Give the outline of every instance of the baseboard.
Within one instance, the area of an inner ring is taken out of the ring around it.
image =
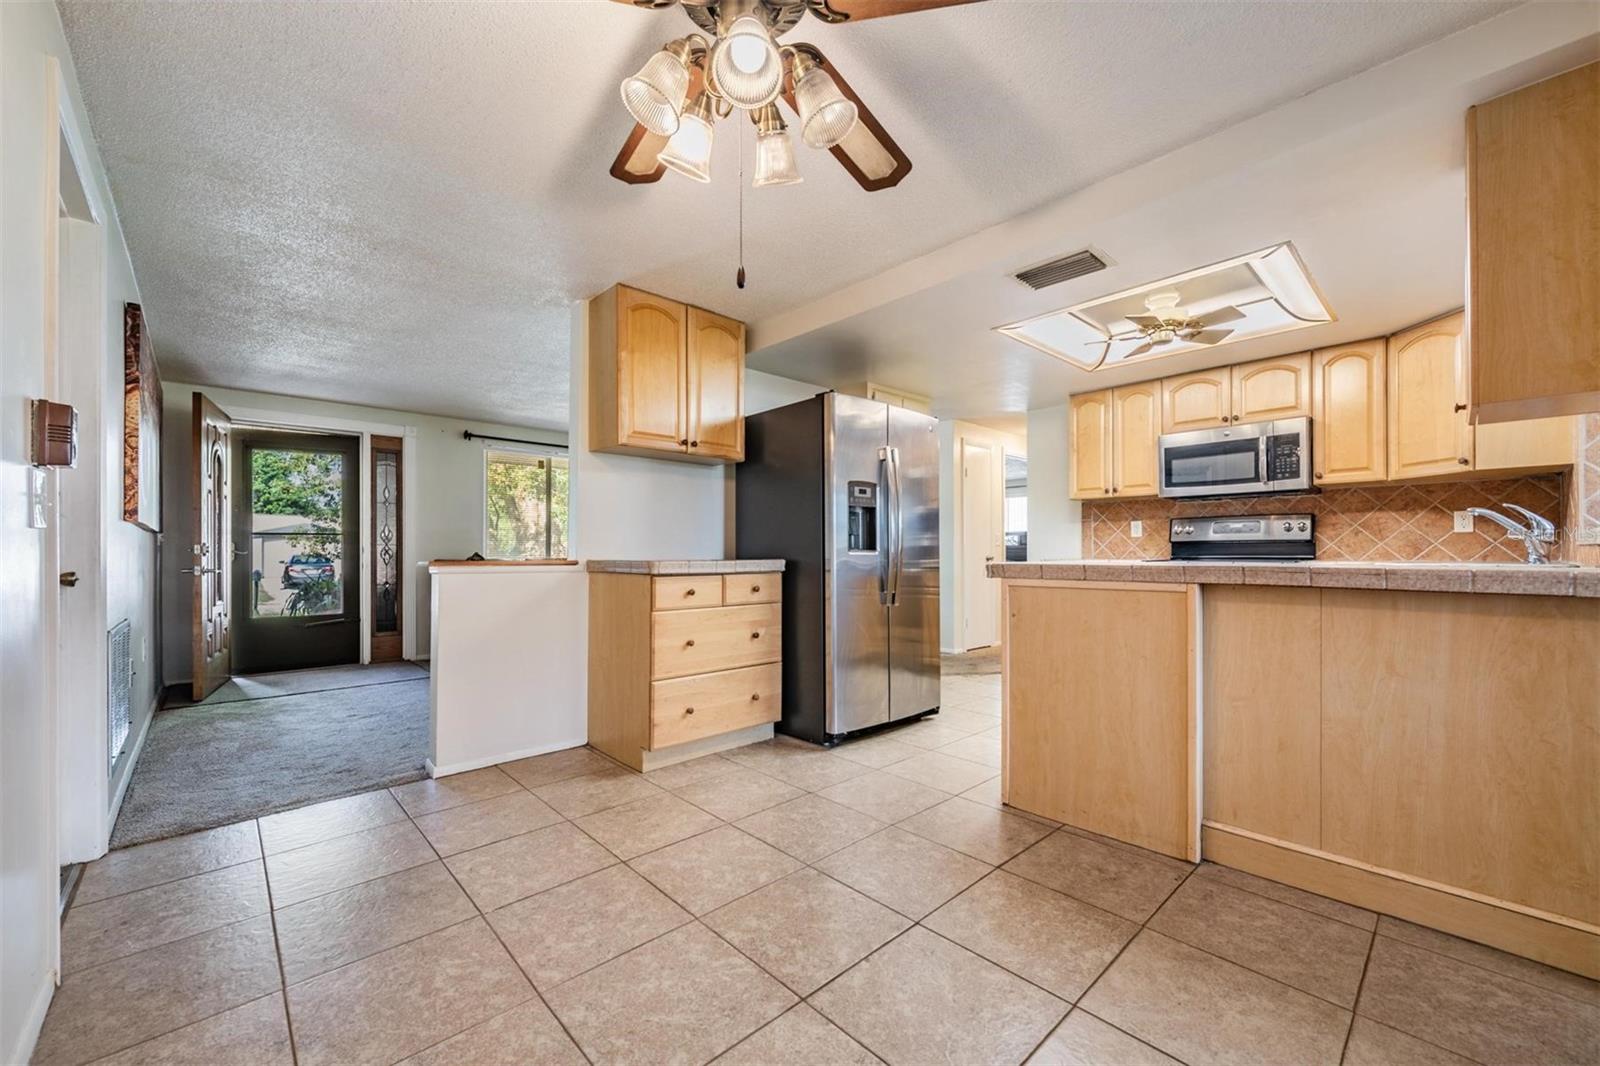
[[[52,975],[45,980],[37,991],[26,1015],[15,1046],[10,1049],[4,1061],[8,1063],[26,1063],[30,1062],[56,987]]]
[[[775,733],[772,723],[763,723],[726,733],[683,743],[665,749],[642,752],[642,769],[647,772],[684,762],[707,755],[771,739]]]
[[[1577,920],[1533,911],[1529,908],[1387,870],[1240,829],[1207,822],[1202,828],[1202,855],[1205,859],[1374,911],[1409,921],[1600,980],[1600,929]]]
[[[437,778],[483,768],[489,766],[582,746],[588,742],[585,736],[524,749],[511,751],[484,758],[453,763],[446,765],[437,765],[431,757],[424,760],[424,767],[431,778]]]
[[[123,775],[121,782],[108,808],[106,824],[106,836],[108,841],[134,773],[156,713],[160,710],[164,702],[164,694],[158,693],[128,753],[129,757],[126,771]]]

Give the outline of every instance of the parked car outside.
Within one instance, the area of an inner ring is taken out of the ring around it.
[[[284,568],[282,579],[282,588],[297,588],[317,579],[331,579],[336,575],[332,559],[320,554],[305,555],[297,554],[292,556]]]

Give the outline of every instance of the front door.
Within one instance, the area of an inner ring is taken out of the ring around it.
[[[197,703],[229,678],[231,672],[232,630],[232,592],[227,572],[232,560],[232,523],[231,500],[232,470],[232,422],[227,413],[199,392],[194,393],[192,405],[194,493],[193,565],[185,570],[194,575],[192,698]]]
[[[359,473],[359,438],[253,429],[235,432],[233,528],[235,540],[232,587],[239,608],[234,621],[233,668],[241,674],[355,663],[360,658]]]

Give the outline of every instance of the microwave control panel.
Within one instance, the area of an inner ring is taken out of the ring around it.
[[[1299,480],[1302,476],[1302,463],[1301,434],[1297,433],[1269,435],[1267,443],[1267,480],[1274,482]]]

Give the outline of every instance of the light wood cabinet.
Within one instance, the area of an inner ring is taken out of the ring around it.
[[[1155,382],[1116,387],[1111,392],[1112,491],[1120,498],[1154,497],[1158,494],[1159,389]]]
[[[1232,384],[1230,368],[1224,367],[1161,379],[1161,433],[1169,433],[1222,426],[1231,422]]]
[[[742,391],[745,339],[743,323],[619,284],[591,301],[589,329],[589,433],[591,450],[705,462],[740,461],[743,457]]]
[[[1600,63],[1589,64],[1485,102],[1468,110],[1469,291],[1472,415],[1478,425],[1600,410]]]
[[[635,769],[647,770],[748,741],[742,730],[777,721],[781,715],[781,573],[762,572],[721,575],[655,576],[644,574],[594,573],[590,575],[588,728],[590,745]]]
[[[1383,481],[1387,476],[1386,363],[1387,342],[1383,337],[1348,345],[1315,351],[1311,358],[1311,410],[1313,439],[1314,481],[1319,486]]]
[[[745,347],[745,328],[743,323],[692,306],[688,309],[687,400],[689,407],[689,452],[700,456],[737,461],[744,455],[744,425],[742,413],[742,393]]]
[[[1388,476],[1392,481],[1465,473],[1473,467],[1472,428],[1467,419],[1464,336],[1464,316],[1457,312],[1398,333],[1389,338],[1387,354]]]
[[[1308,352],[1236,365],[1229,368],[1231,383],[1230,420],[1242,423],[1309,416],[1311,404],[1311,358]]]
[[[1070,402],[1072,449],[1072,477],[1071,496],[1075,499],[1097,499],[1111,495],[1112,484],[1111,397],[1110,389],[1073,396]]]

